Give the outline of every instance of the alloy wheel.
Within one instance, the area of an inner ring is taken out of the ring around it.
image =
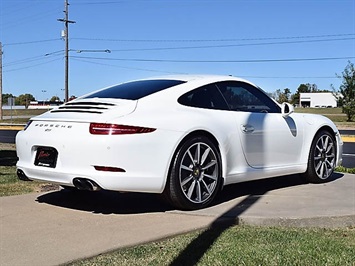
[[[187,149],[182,158],[179,169],[179,179],[181,188],[184,195],[191,202],[200,204],[206,202],[213,194],[217,187],[218,176],[219,172],[219,166],[216,154],[210,146],[202,142],[196,142]]]

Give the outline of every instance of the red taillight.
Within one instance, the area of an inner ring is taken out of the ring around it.
[[[115,167],[103,166],[94,166],[95,170],[99,171],[112,172],[127,172],[124,169]]]
[[[91,123],[90,126],[90,132],[91,134],[100,135],[113,135],[132,134],[149,133],[154,131],[157,129],[153,128],[141,127],[135,126],[119,125],[115,124],[97,123]]]

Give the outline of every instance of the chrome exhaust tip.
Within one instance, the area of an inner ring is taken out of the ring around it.
[[[88,179],[82,178],[74,178],[73,181],[73,185],[79,190],[93,191],[97,191],[101,189],[99,185],[98,185],[93,181]]]

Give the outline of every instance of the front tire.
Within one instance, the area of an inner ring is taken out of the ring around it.
[[[180,209],[190,210],[203,208],[207,206],[212,202],[219,190],[221,185],[221,161],[219,151],[216,146],[211,140],[204,136],[195,136],[187,140],[180,147],[174,157],[172,163],[166,191],[168,198],[173,205]]]
[[[313,141],[311,147],[308,160],[308,169],[303,175],[306,180],[313,183],[323,183],[328,181],[334,170],[336,165],[336,143],[334,137],[329,131],[323,130],[318,132]]]

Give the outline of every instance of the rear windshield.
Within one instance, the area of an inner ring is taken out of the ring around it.
[[[88,95],[83,98],[112,98],[121,99],[136,100],[154,93],[180,84],[185,83],[185,81],[177,80],[144,80],[142,81],[135,81],[122,84],[107,88],[97,92]]]

